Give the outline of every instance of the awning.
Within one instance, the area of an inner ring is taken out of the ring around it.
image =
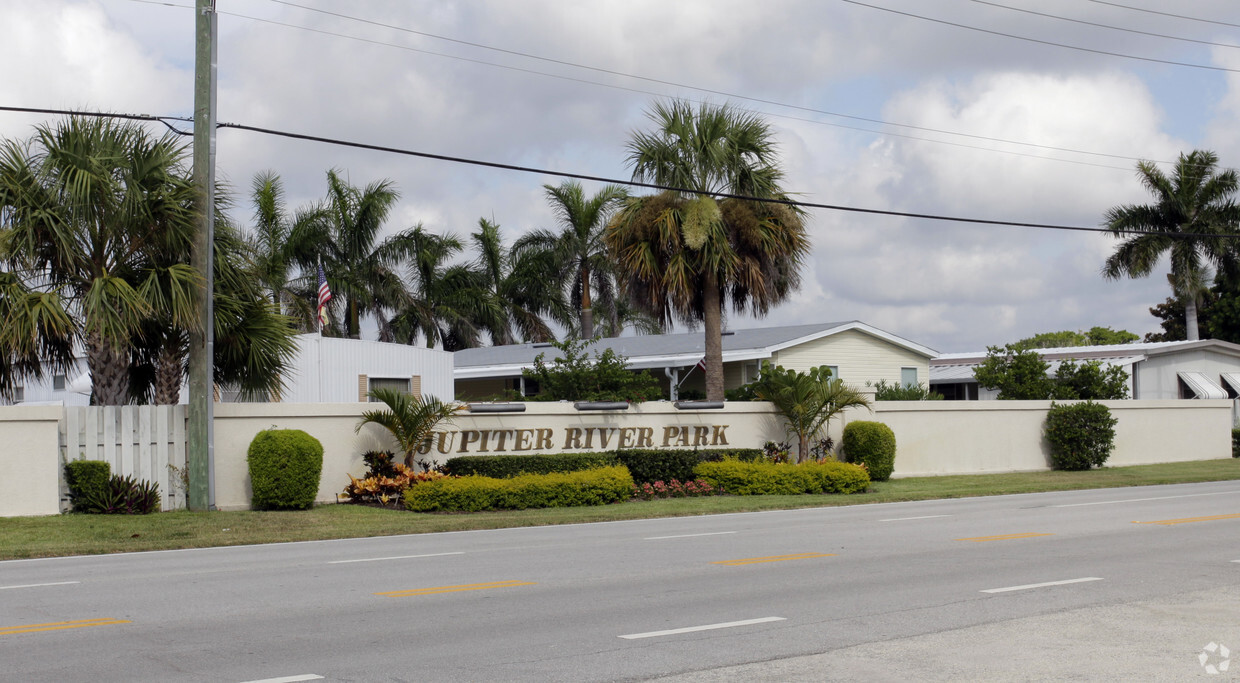
[[[1220,373],[1224,383],[1238,395],[1240,395],[1240,373]]]
[[[1196,398],[1203,399],[1227,399],[1228,395],[1226,391],[1203,373],[1199,372],[1184,371],[1176,374],[1193,392]]]

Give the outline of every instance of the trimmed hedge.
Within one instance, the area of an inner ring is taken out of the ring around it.
[[[504,479],[478,476],[439,479],[422,483],[409,489],[404,496],[404,503],[407,509],[416,512],[451,511],[468,511],[600,505],[626,500],[632,495],[633,479],[623,466],[609,466],[575,472],[540,474],[526,474]]]
[[[863,492],[869,487],[870,479],[865,469],[856,465],[830,461],[818,463],[789,464],[765,462],[745,462],[737,460],[727,460],[720,462],[702,463],[695,468],[695,473],[710,484],[722,488],[725,493],[736,495],[774,495],[840,493],[845,494]]]
[[[250,445],[247,454],[247,459],[252,491],[251,507],[256,510],[271,509],[307,509],[312,506],[319,490],[323,459],[323,447],[319,441],[304,431],[269,429],[256,435]]]
[[[495,478],[508,478],[524,474],[542,474],[574,472],[608,466],[615,466],[618,462],[614,453],[576,453],[517,455],[465,456],[452,457],[445,462],[445,469],[449,474],[461,476],[479,476]]]
[[[847,462],[865,465],[872,481],[885,481],[889,479],[894,469],[894,462],[896,455],[896,441],[894,433],[887,424],[871,421],[855,421],[847,424],[843,430],[842,443],[843,454]]]
[[[109,462],[82,459],[66,463],[65,468],[65,477],[74,511],[79,512],[94,512],[98,511],[89,500],[99,496],[108,488],[111,475]]]
[[[1044,431],[1045,437],[1050,445],[1051,467],[1057,470],[1087,470],[1105,463],[1113,448],[1116,420],[1106,406],[1090,401],[1070,404],[1052,404],[1048,411]]]
[[[750,461],[763,458],[761,449],[711,449],[707,450],[645,449],[602,452],[519,455],[459,456],[446,460],[445,470],[452,475],[467,476],[475,475],[497,478],[507,478],[525,474],[540,474],[573,472],[620,464],[628,468],[636,484],[675,480],[686,481],[695,478],[693,468],[701,462],[718,461],[728,458]]]

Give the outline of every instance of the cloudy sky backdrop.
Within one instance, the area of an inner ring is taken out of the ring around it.
[[[1107,207],[1147,199],[1133,172],[1137,159],[1168,161],[1193,148],[1214,150],[1228,168],[1240,164],[1240,13],[1235,0],[1117,0],[865,0],[459,0],[297,0],[220,0],[218,120],[440,154],[627,180],[624,144],[656,96],[727,102],[767,116],[780,143],[789,189],[807,201],[885,210],[1097,227]],[[809,224],[814,248],[800,292],[762,321],[732,316],[730,327],[858,319],[945,352],[974,350],[1041,332],[1103,325],[1144,333],[1158,327],[1147,309],[1170,295],[1165,277],[1109,282],[1098,271],[1116,241],[1098,234],[968,225],[814,209]],[[191,0],[7,0],[0,24],[0,105],[188,116],[192,113],[194,17]],[[499,222],[508,241],[533,228],[556,227],[540,186],[560,179],[290,140],[225,129],[218,134],[218,174],[242,195],[259,169],[280,173],[294,208],[324,196],[326,169],[340,169],[357,185],[390,177],[403,195],[389,232],[421,223],[436,231],[468,235],[481,216]],[[0,137],[26,137],[44,117],[0,112]],[[239,195],[234,217],[248,224],[252,207]]]

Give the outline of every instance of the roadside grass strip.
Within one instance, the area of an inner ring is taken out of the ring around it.
[[[1173,525],[1198,522],[1240,518],[1240,514],[1228,514],[1224,515],[1206,516],[1200,517],[1186,518],[1151,521],[1134,521],[1133,524],[1154,525]]]
[[[752,625],[787,620],[782,617],[765,617],[760,618],[690,627],[642,633],[622,635],[617,637],[624,639],[639,639],[672,635]]]
[[[991,594],[1018,591],[1048,587],[1088,582],[1104,580],[1100,577],[1086,577],[1082,578],[1038,583],[982,590],[979,592]]]
[[[498,588],[533,585],[537,584],[533,582],[510,580],[496,582],[445,586],[375,593],[375,595],[390,597],[403,597],[427,595]]]
[[[1054,535],[1050,533],[1022,533],[1020,534],[1013,534],[990,536],[962,538],[954,539],[958,541],[983,542],[1008,540],[1021,539]]]
[[[834,554],[816,553],[799,553],[787,555],[747,558],[733,560],[715,561],[711,564],[716,564],[730,566],[737,566],[753,564],[817,558],[834,556]]]
[[[46,623],[7,627],[0,627],[0,636],[26,633],[73,629],[100,626],[133,623],[129,620],[124,620],[101,618],[93,619]]]

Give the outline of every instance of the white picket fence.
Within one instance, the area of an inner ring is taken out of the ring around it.
[[[60,447],[61,463],[79,459],[101,460],[110,463],[111,473],[159,483],[163,510],[181,509],[186,506],[186,493],[182,478],[186,465],[186,405],[144,405],[140,406],[109,406],[65,407],[64,416],[60,423]],[[61,467],[62,508],[67,507],[68,495]]]

